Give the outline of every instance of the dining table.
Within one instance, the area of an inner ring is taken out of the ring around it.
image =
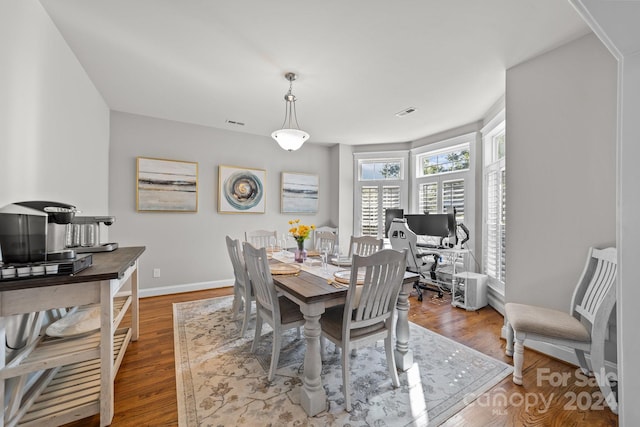
[[[337,258],[332,262],[322,263],[318,257],[310,257],[302,263],[295,262],[293,253],[286,251],[272,251],[271,264],[285,263],[298,266],[292,270],[272,268],[273,282],[278,292],[298,304],[305,319],[304,330],[305,350],[300,404],[309,416],[313,416],[327,409],[327,399],[321,376],[322,364],[320,338],[321,334],[320,318],[327,308],[345,303],[348,287],[347,280],[337,280],[346,270],[351,271],[350,262]],[[419,275],[411,272],[405,272],[403,283],[397,302],[396,339],[394,354],[397,368],[402,371],[408,370],[413,365],[413,354],[409,346],[409,323],[408,318],[409,304],[408,297],[413,286],[419,279]]]

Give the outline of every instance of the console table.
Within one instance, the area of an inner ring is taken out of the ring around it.
[[[31,426],[40,425],[56,426],[100,413],[100,426],[110,425],[114,412],[114,380],[129,342],[137,340],[139,327],[138,284],[138,260],[145,247],[123,247],[112,252],[94,253],[92,266],[74,275],[62,276],[44,276],[0,282],[0,340],[4,343],[6,339],[7,317],[32,313],[35,320],[46,313],[54,317],[57,310],[73,307],[91,304],[100,304],[100,331],[78,337],[58,338],[46,337],[41,329],[41,321],[34,320],[32,329],[27,335],[26,345],[13,353],[11,360],[7,361],[7,350],[4,345],[0,365],[0,402],[4,403],[6,390],[11,390],[11,396],[0,420],[0,427],[19,425]],[[131,325],[126,328],[118,328],[128,308],[131,308]],[[129,282],[132,291],[124,293],[120,290]]]

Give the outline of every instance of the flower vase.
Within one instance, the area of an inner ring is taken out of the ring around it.
[[[297,248],[295,252],[294,260],[299,263],[303,263],[306,260],[307,256],[307,252],[305,248],[304,247],[304,241],[297,241]]]

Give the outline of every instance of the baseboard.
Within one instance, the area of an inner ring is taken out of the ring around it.
[[[504,307],[505,303],[504,299],[504,295],[503,295],[495,289],[490,286],[488,287],[487,300],[488,304],[501,314],[503,317],[505,314]]]
[[[234,282],[233,279],[213,281],[195,283],[183,284],[151,288],[139,289],[139,297],[141,298],[173,294],[179,293],[196,291],[214,289],[233,286]]]

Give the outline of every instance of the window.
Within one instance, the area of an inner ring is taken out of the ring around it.
[[[400,179],[401,167],[402,163],[401,159],[390,159],[388,160],[373,160],[360,162],[360,180],[366,181],[377,180],[395,180]]]
[[[506,265],[505,261],[506,249],[505,245],[506,239],[505,233],[506,229],[506,142],[505,123],[502,112],[498,122],[489,127],[483,138],[484,152],[483,182],[485,195],[483,217],[484,222],[483,233],[483,270],[489,277],[490,283],[503,292],[506,279]]]
[[[435,148],[429,151],[425,151],[428,146],[417,150],[415,157],[417,193],[416,213],[447,213],[451,207],[455,208],[457,222],[462,223],[465,219],[465,207],[468,197],[465,191],[466,187],[471,188],[468,183],[472,181],[471,166],[471,148],[472,135],[468,135],[448,141],[444,141]]]
[[[355,154],[357,170],[355,211],[356,215],[354,223],[354,232],[364,236],[372,236],[380,238],[384,236],[384,224],[386,209],[393,208],[403,208],[402,202],[406,199],[406,184],[404,167],[405,157],[394,157],[399,154],[406,156],[406,152],[384,153],[388,158],[379,157],[382,153],[374,154]]]
[[[446,150],[432,151],[418,156],[417,176],[420,177],[458,171],[464,171],[469,170],[470,158],[469,144],[463,144],[458,146],[445,149]]]

